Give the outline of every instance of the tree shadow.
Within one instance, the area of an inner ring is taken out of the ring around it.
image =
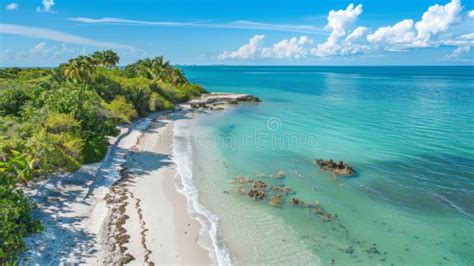
[[[37,192],[30,197],[40,206],[34,210],[32,214],[35,219],[41,220],[44,226],[45,230],[40,233],[32,235],[26,238],[28,249],[19,259],[20,264],[28,265],[31,264],[48,264],[75,263],[85,263],[87,258],[93,256],[97,251],[95,249],[97,236],[84,231],[79,225],[87,217],[83,216],[78,216],[69,209],[72,202],[83,206],[80,206],[86,208],[91,204],[83,200],[87,185],[95,177],[89,172],[82,169],[74,173],[64,176],[55,176],[33,185]]]

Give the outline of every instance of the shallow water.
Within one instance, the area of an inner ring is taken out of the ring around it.
[[[470,265],[474,259],[474,67],[182,67],[188,78],[212,91],[251,93],[264,100],[259,104],[249,104],[225,111],[199,115],[187,128],[192,148],[194,181],[200,192],[200,202],[220,218],[220,236],[229,250],[235,263],[290,264],[404,264],[449,264]],[[318,201],[325,210],[339,217],[333,222],[324,221],[311,210],[290,206],[287,201],[281,208],[273,207],[265,201],[254,201],[236,191],[237,185],[232,182],[233,178],[242,175],[258,178],[274,185],[283,183],[295,192],[287,200],[294,197],[310,202]],[[355,177],[335,177],[318,169],[313,161],[317,158],[344,160],[358,171]],[[284,179],[276,180],[266,177],[281,169],[287,174]]]

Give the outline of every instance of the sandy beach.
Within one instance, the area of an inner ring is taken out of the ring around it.
[[[112,144],[109,153],[102,163],[91,165],[86,165],[76,172],[61,176],[56,176],[38,182],[27,191],[37,201],[40,208],[34,215],[44,221],[45,233],[30,236],[27,240],[29,250],[21,257],[21,262],[26,264],[74,263],[97,264],[191,264],[210,265],[211,261],[207,251],[197,244],[200,227],[199,222],[189,217],[186,208],[187,202],[185,197],[177,192],[175,185],[176,169],[171,157],[173,136],[173,122],[178,116],[178,113],[156,114],[139,121],[127,128],[122,128],[120,136],[111,140]]]

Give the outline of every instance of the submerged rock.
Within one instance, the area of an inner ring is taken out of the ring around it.
[[[333,172],[334,174],[342,176],[354,176],[355,174],[355,170],[350,166],[342,161],[340,161],[336,162],[331,159],[329,160],[317,159],[316,162],[317,165],[320,169]]]
[[[282,204],[282,199],[281,195],[277,194],[278,195],[273,196],[270,203],[272,205],[278,207]]]
[[[267,184],[262,181],[258,180],[256,181],[255,181],[253,185],[253,189],[260,191],[265,191],[267,188]]]
[[[246,184],[252,182],[252,179],[250,177],[246,176],[236,176],[235,179],[236,182],[240,184]]]
[[[248,196],[251,198],[255,199],[259,199],[261,200],[267,197],[267,196],[266,192],[257,190],[256,189],[252,189],[248,192]]]
[[[290,200],[291,204],[296,205],[304,204],[305,203],[301,200],[296,198],[292,198],[291,202]]]
[[[291,189],[287,187],[280,186],[279,186],[272,187],[273,190],[277,192],[280,192],[286,195],[288,195]]]
[[[271,178],[278,179],[284,178],[286,175],[284,171],[282,170],[278,170],[275,174],[271,175]]]
[[[267,193],[266,193],[268,186],[267,184],[262,181],[258,180],[256,180],[253,185],[251,190],[249,191],[247,195],[251,198],[256,199],[263,199],[267,197]]]

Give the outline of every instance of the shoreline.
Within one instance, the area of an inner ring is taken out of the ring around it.
[[[20,264],[78,263],[83,264],[115,264],[136,263],[152,265],[157,264],[196,264],[203,265],[231,263],[230,255],[225,246],[217,236],[219,218],[208,210],[198,202],[199,192],[192,183],[192,173],[187,176],[178,165],[177,150],[175,143],[181,141],[175,133],[175,121],[183,119],[192,119],[197,110],[183,104],[181,109],[170,112],[158,112],[136,121],[132,125],[121,127],[119,135],[110,139],[111,144],[106,156],[101,162],[83,166],[75,172],[66,174],[57,174],[36,182],[24,190],[39,205],[32,215],[43,222],[46,231],[25,238],[28,249],[19,259]],[[226,101],[210,105],[228,108]],[[202,106],[205,111],[213,109],[208,106]],[[207,94],[204,99],[209,99],[213,94]]]
[[[38,203],[39,208],[34,212],[34,216],[43,221],[45,228],[44,232],[26,238],[28,249],[20,258],[20,264],[76,263],[93,264],[118,264],[122,263],[159,264],[197,264],[208,265],[212,263],[207,250],[198,245],[197,241],[201,227],[198,221],[191,218],[187,212],[187,202],[185,196],[178,192],[175,185],[176,167],[172,158],[173,125],[178,112],[155,113],[136,122],[122,131],[120,135],[114,138],[106,156],[101,163],[85,165],[75,172],[63,175],[56,175],[36,183],[25,191]]]

